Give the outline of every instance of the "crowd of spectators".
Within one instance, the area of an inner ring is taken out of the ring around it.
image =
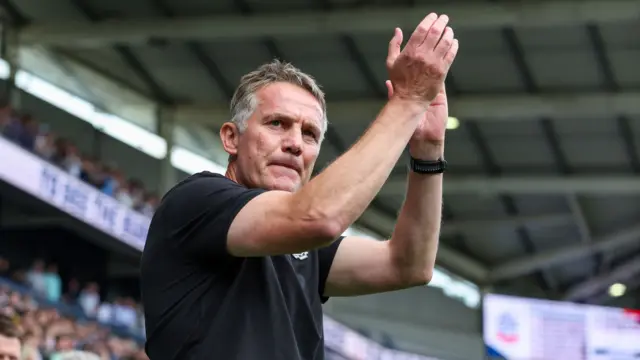
[[[34,153],[76,177],[93,186],[102,192],[115,198],[121,203],[148,216],[152,216],[159,201],[159,197],[154,192],[146,191],[143,183],[139,180],[134,178],[126,179],[124,174],[116,165],[102,162],[92,156],[80,153],[77,147],[70,141],[53,133],[46,125],[40,124],[31,116],[27,114],[21,114],[5,106],[5,108],[0,109],[0,134],[24,148]]]
[[[79,359],[75,355],[83,353],[88,356],[81,358],[107,360],[148,360],[139,343],[131,337],[117,336],[113,334],[131,334],[124,331],[140,331],[140,309],[131,298],[117,298],[115,303],[101,302],[98,284],[89,281],[82,289],[79,282],[72,279],[64,293],[62,289],[62,282],[55,266],[50,263],[48,267],[40,260],[35,261],[32,267],[26,271],[12,270],[9,262],[5,258],[0,261],[0,329],[3,319],[9,319],[15,326],[22,342],[21,355],[23,360],[48,360]],[[0,338],[0,348],[4,344]],[[94,354],[93,358],[86,354]]]

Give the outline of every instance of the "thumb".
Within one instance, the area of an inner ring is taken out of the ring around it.
[[[386,80],[385,83],[387,90],[388,94],[388,98],[391,99],[393,97],[394,91],[393,86],[390,80]]]
[[[401,28],[395,28],[394,35],[389,43],[388,55],[386,60],[386,64],[387,68],[391,67],[399,55],[401,51],[401,46],[403,39],[403,34]]]

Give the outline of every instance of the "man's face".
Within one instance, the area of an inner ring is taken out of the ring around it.
[[[226,150],[237,158],[232,166],[236,180],[249,187],[293,192],[309,181],[319,152],[324,118],[321,106],[312,94],[297,86],[287,83],[274,83],[261,89],[256,93],[258,104],[254,112],[248,120],[246,128],[242,134],[235,133],[233,139],[228,138],[230,129],[221,131]]]
[[[21,346],[19,338],[14,338],[6,337],[0,334],[0,360],[19,360],[20,358]]]

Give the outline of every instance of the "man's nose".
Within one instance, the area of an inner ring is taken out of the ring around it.
[[[302,150],[302,136],[299,130],[297,131],[292,129],[291,131],[288,131],[283,140],[283,151],[290,153],[297,156],[301,154]]]

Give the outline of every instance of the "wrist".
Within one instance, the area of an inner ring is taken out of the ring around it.
[[[409,150],[411,157],[416,159],[429,161],[430,160],[436,160],[440,159],[444,157],[444,141],[433,142],[419,141],[412,141],[409,145]]]
[[[388,101],[387,105],[393,108],[399,109],[403,112],[412,115],[416,117],[423,115],[429,107],[429,103],[422,101],[411,100],[394,96]]]

